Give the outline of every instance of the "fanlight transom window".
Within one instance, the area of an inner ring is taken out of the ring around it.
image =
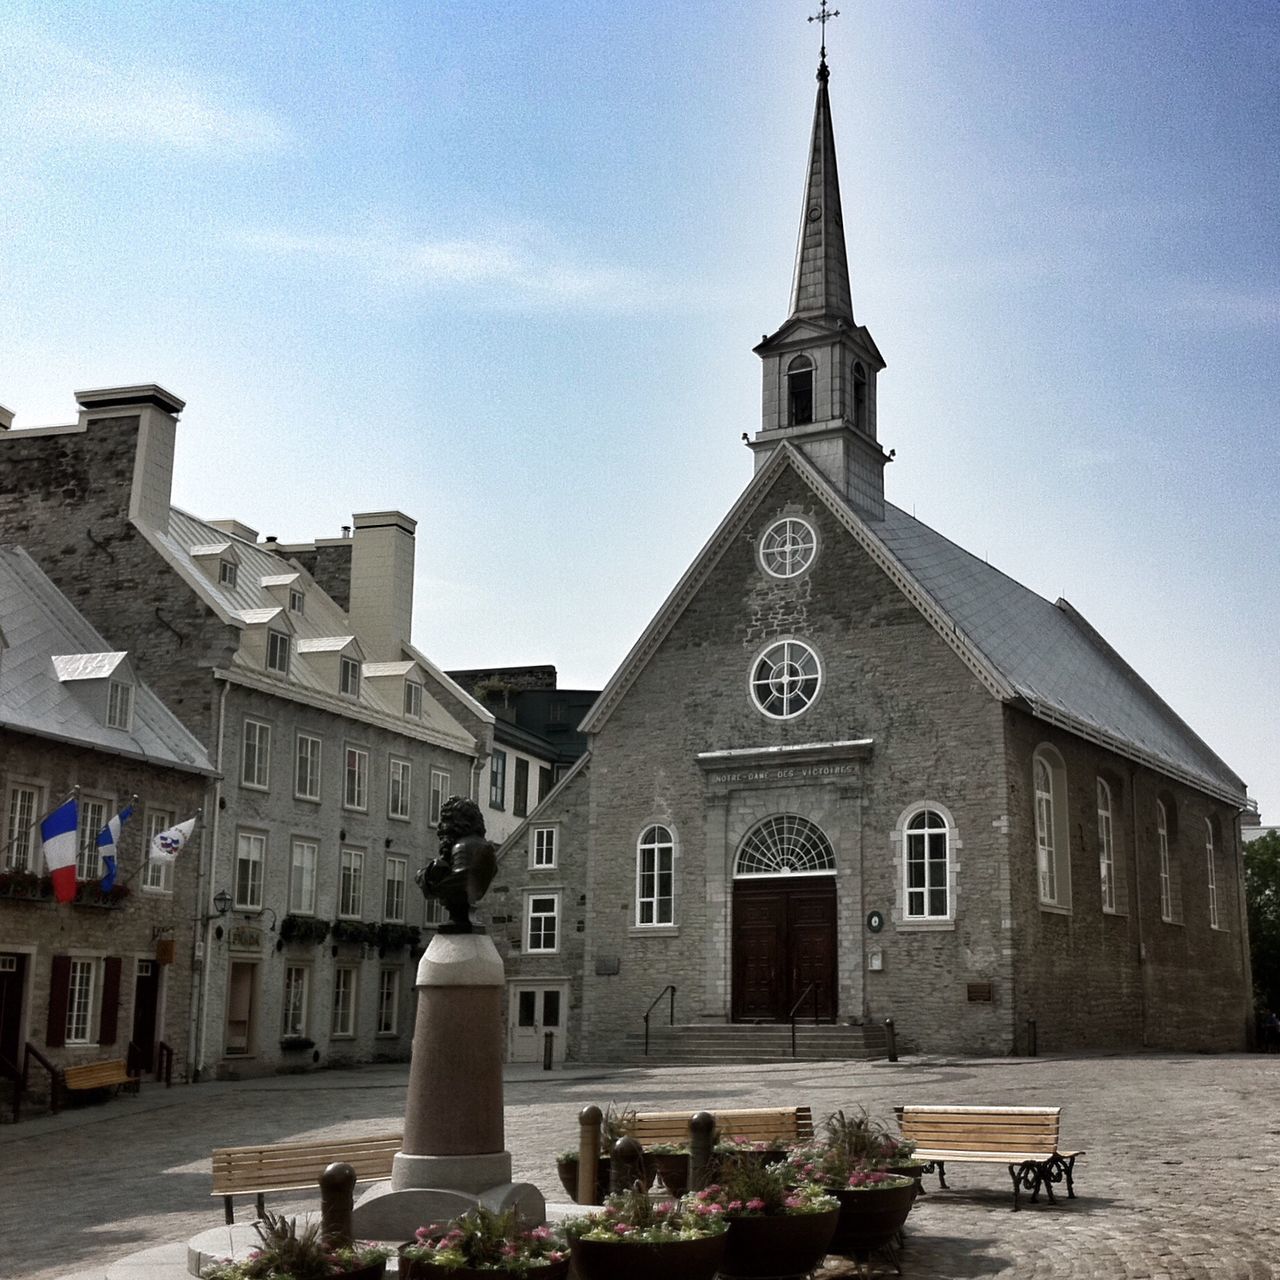
[[[796,815],[784,814],[765,819],[749,832],[739,849],[734,870],[734,877],[832,874],[836,871],[834,850],[821,829],[811,822]]]
[[[806,645],[798,641],[788,640],[772,645],[757,659],[751,674],[751,692],[756,705],[768,716],[780,719],[791,718],[803,712],[816,698],[821,680],[821,669],[817,655]]]
[[[812,563],[816,549],[816,536],[813,529],[806,521],[796,518],[785,518],[775,522],[766,531],[761,541],[760,550],[761,561],[766,571],[773,576],[785,578],[798,575]]]

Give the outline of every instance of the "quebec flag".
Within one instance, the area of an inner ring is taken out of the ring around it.
[[[101,882],[101,889],[104,893],[110,891],[114,886],[117,869],[117,847],[122,826],[132,814],[132,806],[129,805],[109,821],[96,838],[95,844],[103,861],[104,871]]]
[[[150,843],[149,859],[161,863],[173,864],[178,853],[190,839],[196,821],[194,817],[155,835]]]
[[[63,903],[73,901],[76,893],[76,852],[78,817],[77,801],[72,798],[51,812],[40,824],[45,864],[51,876],[56,899]]]

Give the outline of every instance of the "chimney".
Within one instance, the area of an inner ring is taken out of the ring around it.
[[[78,422],[85,427],[91,420],[128,417],[138,419],[138,433],[129,511],[132,520],[154,529],[168,529],[177,417],[185,407],[185,402],[155,384],[138,385],[74,392],[81,409]]]
[[[402,646],[410,640],[413,598],[416,521],[398,511],[357,513],[353,517],[354,531],[351,560],[349,618],[371,661],[396,661],[402,657]]]
[[[0,404],[0,430],[6,431],[11,428],[15,414],[4,406]]]

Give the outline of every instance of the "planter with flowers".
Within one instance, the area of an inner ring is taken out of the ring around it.
[[[752,1162],[762,1166],[787,1160],[789,1148],[782,1139],[758,1140],[741,1137],[731,1137],[717,1140],[713,1153],[713,1171],[717,1177],[727,1162]]]
[[[609,1198],[603,1210],[565,1225],[570,1240],[574,1270],[578,1280],[653,1280],[713,1280],[724,1254],[727,1226],[722,1206],[712,1201],[699,1201],[692,1197],[655,1204],[639,1184],[632,1191]]]
[[[491,1280],[502,1276],[546,1280],[563,1280],[568,1275],[570,1260],[566,1241],[558,1230],[544,1225],[524,1230],[514,1209],[498,1214],[481,1206],[455,1219],[445,1227],[420,1227],[414,1241],[400,1247],[399,1280]]]
[[[597,1164],[596,1197],[591,1203],[602,1204],[609,1191],[610,1183],[610,1155],[617,1140],[629,1135],[635,1122],[636,1110],[628,1105],[618,1105],[610,1101],[603,1114],[600,1131],[600,1144]],[[578,1204],[578,1181],[580,1157],[578,1149],[561,1151],[557,1157],[557,1170],[561,1183],[572,1201]],[[651,1162],[646,1161],[646,1188],[651,1184],[654,1170]]]
[[[679,1198],[688,1191],[690,1176],[690,1147],[686,1144],[656,1143],[643,1147],[647,1174],[655,1183],[660,1177],[672,1198]]]
[[[319,1223],[313,1223],[298,1231],[296,1218],[289,1219],[269,1213],[253,1225],[262,1243],[244,1259],[238,1261],[228,1260],[213,1264],[202,1272],[203,1280],[351,1280],[383,1280],[388,1250],[369,1244],[357,1243],[344,1247],[330,1247],[321,1237]]]
[[[840,1215],[839,1202],[812,1182],[793,1183],[792,1171],[779,1164],[764,1165],[750,1155],[725,1161],[722,1167],[722,1181],[694,1194],[696,1202],[720,1205],[728,1224],[724,1257],[718,1270],[722,1277],[747,1278],[807,1275],[820,1265],[832,1241]]]

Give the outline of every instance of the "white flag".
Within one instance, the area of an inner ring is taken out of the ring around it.
[[[188,841],[193,831],[196,820],[194,817],[156,834],[151,841],[149,855],[150,860],[162,863],[173,864],[178,853]]]

